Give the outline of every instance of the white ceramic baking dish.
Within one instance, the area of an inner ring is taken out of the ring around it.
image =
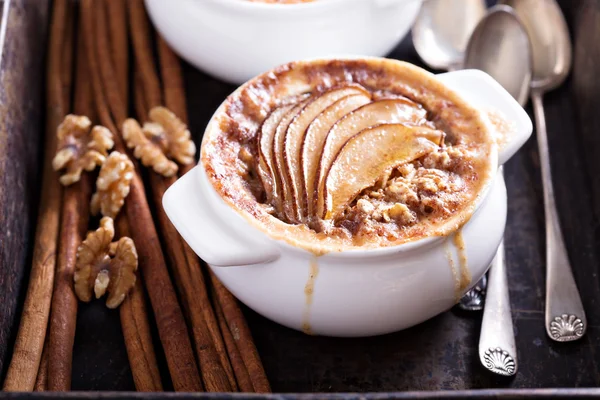
[[[181,57],[202,70],[218,78],[235,84],[239,84],[262,72],[289,61],[312,57],[328,57],[349,54],[361,54],[367,56],[383,56],[390,52],[409,30],[420,8],[422,0],[318,0],[314,2],[301,4],[268,4],[243,0],[146,0],[146,6],[153,24],[169,44]]]
[[[460,230],[465,246],[457,246],[455,234],[445,237],[431,237],[396,246],[369,250],[355,250],[331,253],[317,257],[310,252],[273,238],[252,224],[224,201],[209,182],[203,166],[199,165],[179,180],[168,190],[163,199],[165,211],[177,229],[198,255],[207,262],[215,273],[237,298],[257,312],[283,325],[315,334],[335,336],[365,336],[382,334],[410,327],[451,308],[465,291],[482,277],[489,265],[503,236],[506,217],[506,188],[501,174],[496,174],[469,221]],[[498,110],[514,127],[514,134],[498,151],[499,167],[513,155],[531,135],[532,125],[527,113],[498,83],[485,73],[473,69],[437,75],[437,79],[478,110]],[[466,266],[471,283],[457,291],[457,278]],[[215,114],[222,113],[221,107]],[[486,113],[481,116],[486,121]]]

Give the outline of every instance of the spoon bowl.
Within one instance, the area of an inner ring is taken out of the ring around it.
[[[531,85],[532,89],[546,92],[556,88],[562,84],[568,75],[572,61],[572,47],[567,24],[558,5],[555,0],[503,0],[502,3],[511,6],[516,12],[528,33],[531,42],[533,59],[533,75]]]
[[[423,4],[412,30],[413,43],[421,59],[432,69],[445,70],[451,70],[458,69],[462,65],[464,54],[470,35],[477,24],[485,14],[486,6],[484,0],[427,0]]]
[[[498,5],[492,9],[486,17],[479,23],[474,31],[467,48],[464,67],[483,70],[495,79],[523,106],[528,100],[532,74],[531,47],[526,30],[512,9],[508,6]]]

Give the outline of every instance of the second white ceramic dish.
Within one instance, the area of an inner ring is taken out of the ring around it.
[[[409,30],[420,8],[422,0],[320,0],[310,3],[287,5],[256,3],[243,0],[146,0],[146,6],[152,21],[163,37],[180,56],[198,68],[218,78],[234,84],[239,84],[278,65],[298,59],[358,54],[369,56],[383,56],[390,52]]]

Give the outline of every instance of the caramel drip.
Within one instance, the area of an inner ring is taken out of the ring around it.
[[[309,271],[309,276],[306,284],[304,290],[306,302],[306,307],[304,313],[303,319],[302,330],[305,334],[311,335],[313,334],[312,329],[310,323],[310,312],[313,301],[315,283],[319,272],[319,268],[316,256],[312,256],[310,260]]]
[[[460,271],[459,282],[459,292],[463,291],[467,288],[471,281],[471,275],[470,271],[468,267],[468,259],[466,251],[466,248],[461,229],[456,232],[454,236],[454,244],[458,252],[459,258],[459,267]]]
[[[453,278],[454,282],[454,300],[456,304],[460,299],[460,280],[456,266],[451,249],[449,246],[449,240],[445,240],[444,245],[445,255],[448,261]]]
[[[449,245],[449,240],[444,241],[444,246],[445,254],[451,270],[454,282],[454,299],[457,304],[463,293],[470,283],[472,278],[468,265],[468,259],[466,251],[466,246],[463,237],[462,228],[455,232],[452,238],[453,244],[457,251],[458,257],[458,268],[457,268],[452,251]]]

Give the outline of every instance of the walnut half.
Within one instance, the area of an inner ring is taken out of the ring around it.
[[[114,150],[108,157],[101,168],[96,182],[97,190],[91,200],[91,211],[95,216],[99,211],[104,216],[115,218],[124,204],[125,199],[129,193],[131,180],[133,179],[134,167],[130,159],[125,155]]]
[[[184,165],[193,163],[196,150],[195,144],[191,139],[191,135],[189,130],[185,124],[172,112],[167,108],[158,106],[151,109],[149,113],[150,120],[163,128],[167,144],[167,155],[171,158]]]
[[[129,237],[122,237],[117,243],[112,243],[114,236],[114,223],[110,217],[104,217],[100,222],[100,226],[95,232],[90,232],[78,248],[74,277],[74,289],[80,301],[89,302],[92,298],[92,290],[96,298],[100,298],[107,292],[109,293],[106,304],[108,308],[117,308],[134,285],[136,281],[136,272],[138,265],[138,257],[134,243]]]
[[[150,129],[142,130],[139,124],[136,120],[129,118],[123,124],[122,131],[123,137],[126,142],[128,147],[133,149],[134,157],[141,160],[142,164],[147,167],[151,166],[155,172],[166,177],[172,176],[177,172],[178,168],[176,164],[168,159],[165,154],[165,142],[156,131],[156,129]]]
[[[67,186],[79,181],[83,170],[91,171],[103,163],[106,158],[108,150],[112,148],[114,144],[111,133],[107,128],[100,126],[96,126],[90,130],[91,122],[88,117],[69,114],[57,128],[57,135],[59,144],[57,153],[52,162],[53,169],[57,171],[63,169],[67,170],[60,178],[61,184]]]

